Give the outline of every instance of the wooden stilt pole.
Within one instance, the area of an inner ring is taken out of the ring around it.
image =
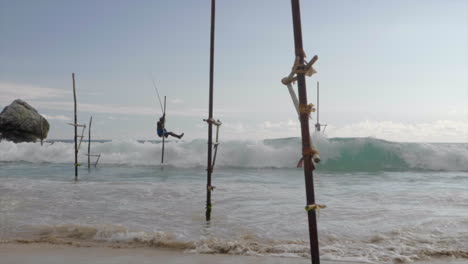
[[[90,159],[91,155],[90,151],[91,141],[91,129],[92,121],[92,117],[91,115],[89,123],[88,138],[88,169],[90,169]]]
[[[163,130],[162,145],[162,149],[161,164],[164,164],[164,159],[165,143],[165,121],[164,124]],[[166,111],[166,96],[164,96],[164,106],[163,115],[165,115]]]
[[[74,135],[75,155],[75,181],[79,180],[78,179],[78,149],[77,136],[78,138],[77,131],[77,103],[76,98],[75,79],[75,75],[76,74],[72,73],[73,86],[74,106]]]
[[[211,24],[210,47],[210,62],[209,85],[209,105],[208,128],[208,147],[207,170],[207,183],[206,190],[207,188],[206,211],[206,221],[210,221],[211,217],[212,204],[211,203],[211,193],[212,189],[211,180],[212,170],[213,172],[212,163],[212,123],[211,121],[213,117],[213,84],[214,62],[214,48],[215,26],[215,10],[216,0],[211,0]]]
[[[313,178],[313,169],[312,158],[310,153],[311,147],[311,143],[309,127],[309,113],[305,111],[300,111],[301,132],[304,161],[304,172],[306,189],[307,205],[311,205],[315,204],[315,200]],[[304,65],[304,61],[305,53],[303,49],[302,32],[301,26],[300,7],[299,0],[291,0],[294,33],[295,53],[296,57],[298,60],[299,65]],[[311,260],[313,264],[319,264],[320,262],[317,228],[316,215],[316,210],[308,210],[308,219],[311,255]],[[299,102],[299,109],[303,106],[307,106],[307,95],[305,77],[304,72],[298,72],[297,75]],[[304,69],[305,65],[301,67]]]

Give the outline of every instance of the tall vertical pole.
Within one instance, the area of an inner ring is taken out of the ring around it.
[[[304,111],[300,111],[301,132],[304,161],[304,171],[306,190],[307,205],[311,205],[315,204],[313,177],[313,169],[312,158],[310,154],[311,147],[309,125],[309,113]],[[299,61],[299,65],[304,65],[304,60],[305,54],[303,50],[302,31],[301,26],[300,7],[299,0],[291,0],[292,6],[292,11],[294,34],[295,54]],[[308,210],[308,219],[311,255],[312,264],[319,264],[320,262],[318,239],[317,229],[316,214],[316,210]],[[305,77],[303,72],[297,74],[299,101],[300,106],[307,106],[307,97]]]
[[[161,164],[165,163],[164,162],[164,156],[165,140],[165,121],[164,123],[163,130],[162,145],[162,149]],[[165,115],[166,111],[166,96],[164,96],[164,104],[163,115]]]
[[[91,131],[92,119],[92,115],[90,118],[89,124],[89,128],[88,133],[89,131],[88,138],[88,169],[90,169],[90,160],[91,152],[90,154],[91,138]]]
[[[79,180],[78,179],[78,154],[77,135],[77,105],[76,98],[75,79],[75,75],[76,74],[72,73],[73,86],[74,106],[74,135],[75,155],[75,181]]]
[[[211,217],[211,211],[212,207],[211,202],[211,193],[212,189],[211,187],[212,163],[212,125],[211,120],[213,120],[213,84],[214,62],[214,49],[215,27],[215,10],[216,0],[211,0],[211,23],[210,46],[210,55],[209,90],[209,106],[208,129],[208,146],[207,169],[207,184],[206,188],[207,192],[206,207],[206,221],[210,221]]]
[[[317,80],[317,122],[315,126],[316,130],[316,131],[320,132],[321,128],[319,121],[319,83]]]

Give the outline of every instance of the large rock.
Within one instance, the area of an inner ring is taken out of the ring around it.
[[[24,101],[20,99],[17,99],[8,106],[4,108],[0,115],[0,139],[4,139],[12,141],[16,143],[23,142],[34,142],[41,139],[41,136],[44,140],[46,138],[49,130],[49,122],[37,112],[34,108]]]

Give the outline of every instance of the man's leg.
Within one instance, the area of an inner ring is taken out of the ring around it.
[[[178,135],[172,132],[166,132],[166,137],[170,135],[171,136],[179,139],[183,137],[184,133],[183,133],[180,135]]]

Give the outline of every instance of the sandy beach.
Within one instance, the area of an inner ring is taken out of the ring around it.
[[[208,263],[231,264],[245,263],[246,264],[297,264],[310,263],[310,259],[302,258],[270,257],[238,256],[233,255],[207,254],[199,254],[185,253],[182,251],[176,250],[149,248],[120,248],[98,247],[77,247],[61,245],[56,245],[44,243],[39,243],[35,244],[1,244],[0,248],[1,264],[63,264],[65,259],[68,264],[80,264],[84,263],[105,264],[115,264],[138,263],[142,264],[151,263],[169,263],[176,264],[189,263],[200,264]],[[357,262],[336,262],[324,261],[325,264],[360,264]]]
[[[179,250],[175,250],[154,248],[124,248],[96,247],[78,247],[63,245],[56,245],[45,243],[26,244],[16,243],[0,244],[1,264],[62,264],[65,260],[69,264],[82,264],[86,263],[101,264],[123,264],[138,263],[142,264],[157,263],[163,263],[180,264],[184,263],[203,264],[207,263],[232,264],[301,264],[310,263],[310,259],[306,258],[270,257],[241,256],[233,255],[209,254],[199,254],[187,253]],[[421,264],[425,263],[434,264],[464,264],[467,260],[447,258],[441,258],[428,261],[417,261],[412,263]],[[368,262],[338,261],[321,260],[322,264],[363,264]]]
[[[0,264],[143,264],[148,263],[253,264],[311,264],[362,264],[468,264],[468,7],[468,0],[450,1],[399,0],[389,1],[310,1],[302,0],[280,1],[173,1],[151,0],[127,1],[14,1],[0,0],[0,179]]]

